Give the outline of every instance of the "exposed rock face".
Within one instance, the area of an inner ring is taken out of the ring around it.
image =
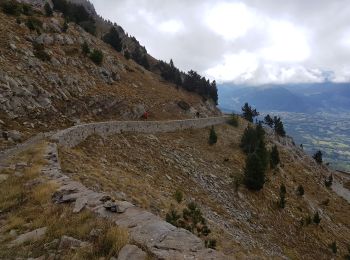
[[[59,246],[59,248],[60,250],[65,249],[77,249],[77,248],[89,246],[89,243],[81,241],[77,239],[67,236],[63,235],[65,236],[62,236]]]
[[[42,238],[45,234],[47,230],[47,227],[43,227],[20,235],[11,243],[13,247],[14,246],[17,246],[30,241],[34,241]]]
[[[121,250],[118,256],[118,260],[131,260],[129,259],[138,260],[146,260],[147,258],[147,254],[141,250],[141,249],[134,245],[125,245]]]

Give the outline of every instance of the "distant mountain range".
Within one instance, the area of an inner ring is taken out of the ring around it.
[[[240,111],[243,104],[247,102],[261,111],[274,111],[297,112],[307,113],[322,112],[343,112],[350,111],[350,83],[329,83],[301,84],[271,85],[258,86],[258,87],[227,84],[218,85],[219,101],[219,107],[225,111]]]

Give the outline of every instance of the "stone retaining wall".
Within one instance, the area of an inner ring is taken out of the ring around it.
[[[198,129],[225,123],[229,120],[230,116],[224,116],[220,117],[216,117],[184,120],[162,121],[115,121],[96,123],[84,124],[75,126],[58,132],[52,136],[52,139],[56,141],[60,145],[68,147],[73,147],[77,145],[93,134],[96,134],[104,138],[113,135],[123,132],[148,133],[155,133],[174,132],[179,130],[192,129]]]

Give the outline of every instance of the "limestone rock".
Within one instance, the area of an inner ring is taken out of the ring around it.
[[[10,138],[14,141],[16,142],[20,142],[22,137],[21,133],[19,131],[13,130],[12,131],[8,131],[7,134],[8,138]]]
[[[147,259],[147,254],[135,245],[125,245],[121,250],[118,256],[118,260],[143,260]]]
[[[8,175],[6,174],[0,174],[0,183],[1,183],[7,180],[8,179]]]
[[[60,250],[65,249],[75,249],[83,247],[85,247],[89,246],[89,243],[67,236],[66,237],[65,235],[61,237],[61,242],[60,240],[59,248]]]
[[[73,213],[78,213],[86,206],[88,201],[87,200],[85,197],[80,197],[82,198],[78,198],[75,203],[73,211]]]
[[[10,245],[13,246],[17,246],[22,244],[26,242],[33,241],[40,239],[44,236],[47,230],[47,227],[43,227],[29,232],[27,233],[22,234],[19,236],[13,241],[12,241]]]
[[[35,41],[38,44],[50,45],[54,43],[54,41],[53,37],[47,34],[42,34],[36,38]]]

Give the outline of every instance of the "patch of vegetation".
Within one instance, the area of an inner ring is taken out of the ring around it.
[[[212,145],[216,144],[217,142],[218,137],[215,131],[214,126],[212,126],[210,131],[209,138],[209,144]]]
[[[144,52],[141,51],[140,47],[136,47],[134,51],[132,52],[131,56],[134,61],[145,68],[145,69],[149,70],[150,69],[150,65],[147,57],[147,53],[144,48]]]
[[[81,47],[83,53],[86,57],[89,53],[90,55],[90,49],[88,44],[85,40]]]
[[[124,56],[128,61],[131,57],[130,52],[127,50],[125,50],[124,52]]]
[[[316,211],[313,218],[313,222],[318,225],[321,221],[321,219],[319,215],[319,213],[320,212]]]
[[[33,10],[30,4],[20,3],[16,1],[12,0],[7,0],[9,1],[3,1],[1,4],[1,8],[3,11],[5,13],[9,15],[18,16],[21,14],[26,15],[31,15],[33,14]]]
[[[280,159],[278,149],[276,145],[274,145],[270,154],[270,167],[273,169],[275,169],[280,162]]]
[[[176,68],[172,59],[171,59],[169,64],[163,61],[159,61],[157,65],[156,64],[156,68],[160,70],[162,78],[168,81],[177,85],[177,86],[181,86],[182,84],[181,72],[180,71],[177,67]]]
[[[90,58],[95,64],[99,65],[102,64],[103,58],[104,57],[102,51],[100,50],[95,49],[91,52],[90,57]]]
[[[323,162],[323,154],[320,150],[318,151],[313,155],[313,159],[319,164],[322,164]]]
[[[39,34],[42,30],[42,23],[43,25],[42,21],[34,17],[29,17],[26,21],[26,26],[32,31],[37,31]]]
[[[324,182],[326,187],[328,188],[332,186],[333,182],[333,175],[332,174],[326,178]]]
[[[34,53],[35,57],[36,57],[41,60],[45,62],[51,60],[51,56],[45,51],[45,49],[44,45],[40,44],[34,44]]]
[[[280,117],[275,116],[272,118],[269,114],[264,117],[264,123],[268,126],[274,129],[275,133],[280,136],[285,137],[286,135],[286,134],[283,123]]]
[[[248,103],[245,103],[243,107],[242,106],[242,110],[243,114],[242,113],[243,118],[252,123],[255,117],[259,116],[259,112],[257,112],[257,110],[252,108]]]
[[[53,11],[49,3],[45,3],[44,9],[45,11],[45,13],[47,17],[51,17],[53,15]]]
[[[302,185],[299,185],[297,188],[297,195],[299,196],[303,196],[304,194],[304,189]]]
[[[268,159],[269,155],[265,143],[265,132],[261,124],[258,124],[255,128],[250,126],[246,128],[242,137],[240,146],[247,155],[246,163],[244,171],[244,182],[247,188],[254,190],[261,190],[265,182],[265,173],[267,169],[269,161]]]
[[[232,114],[230,120],[229,119],[229,124],[235,127],[238,127],[239,125],[239,120],[237,115],[236,114]]]
[[[183,200],[183,192],[180,190],[176,190],[175,194],[174,195],[175,200],[180,204]]]
[[[84,6],[72,3],[65,0],[52,0],[53,5],[53,9],[57,11],[62,12],[66,20],[73,22],[74,22],[79,25],[86,31],[94,35],[95,35],[96,31],[96,26],[94,18],[90,14],[85,8]]]
[[[159,70],[161,75],[164,79],[181,87],[188,91],[197,93],[206,99],[210,99],[214,101],[217,106],[218,102],[218,97],[217,90],[216,81],[211,82],[207,79],[198,74],[196,71],[192,70],[186,73],[180,71],[174,64],[172,58],[169,63],[163,61],[159,61],[155,66],[155,69]]]
[[[281,209],[285,208],[286,201],[285,198],[286,192],[286,188],[284,184],[281,184],[280,189],[279,195],[280,197],[278,204],[279,208],[283,208]]]
[[[174,226],[183,228],[200,237],[204,239],[206,246],[215,249],[216,245],[216,240],[207,238],[211,231],[207,225],[205,218],[204,218],[200,209],[196,203],[190,202],[187,206],[183,211],[182,214],[177,213],[177,212],[173,207],[166,215],[166,221]]]
[[[122,40],[120,37],[116,27],[112,26],[109,32],[102,37],[103,41],[107,43],[113,47],[116,51],[121,52],[122,50],[123,45],[122,44]]]
[[[337,245],[335,241],[333,242],[329,245],[329,246],[333,253],[334,254],[338,253],[337,252]]]

